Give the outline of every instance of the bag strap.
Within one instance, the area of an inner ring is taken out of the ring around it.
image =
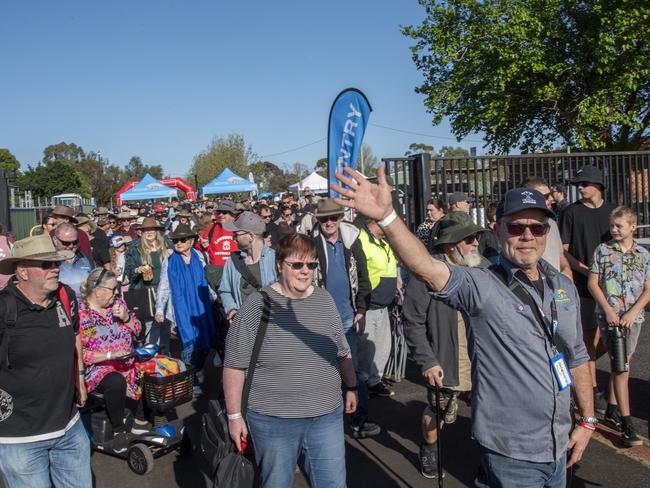
[[[241,408],[242,416],[245,417],[247,409],[248,400],[257,361],[266,332],[269,320],[271,305],[270,296],[265,292],[260,290],[263,300],[263,304],[262,313],[259,326],[256,334],[255,341],[246,375],[246,377],[242,394]]]
[[[236,269],[238,270],[242,277],[246,281],[257,290],[258,290],[262,287],[255,277],[251,272],[244,262],[244,259],[239,252],[236,251],[231,253],[231,258]]]
[[[208,233],[208,239],[209,243],[212,243],[212,238],[214,234],[215,229],[217,224],[216,223],[212,225]]]
[[[17,321],[17,306],[15,297],[14,297],[7,292],[2,292],[0,295],[0,306],[4,308],[0,316],[4,318],[0,322],[0,368],[2,368],[5,364],[7,368],[11,367],[9,359],[9,335],[10,331],[15,325]]]
[[[63,306],[70,321],[71,327],[73,322],[72,315],[71,307],[69,297],[62,283],[60,282],[57,290],[58,296]],[[78,367],[78,357],[76,345],[76,341],[75,340],[74,355],[73,370],[73,374],[75,389],[76,402],[80,401],[79,400],[80,394],[80,381]]]
[[[72,315],[70,302],[67,293],[64,288],[63,284],[59,283],[58,290],[58,296],[64,308],[72,325]]]

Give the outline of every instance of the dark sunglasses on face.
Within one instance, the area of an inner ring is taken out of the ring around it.
[[[187,237],[183,237],[179,238],[171,239],[173,244],[182,243],[188,242],[187,241],[191,238]]]
[[[35,264],[30,264],[29,267],[33,267],[42,269],[43,270],[48,270],[52,269],[59,268],[61,262],[57,261],[41,261],[43,262],[33,263]]]
[[[528,224],[506,223],[507,232],[512,236],[520,236],[524,234],[526,229],[528,228],[533,236],[538,237],[545,235],[548,231],[550,227],[548,224],[534,224],[526,225]]]
[[[292,269],[298,271],[296,270],[301,270],[305,265],[310,270],[315,270],[318,266],[318,262],[316,261],[304,263],[305,262],[293,262],[285,261],[286,264]]]
[[[466,244],[471,244],[475,241],[478,241],[479,239],[479,234],[477,233],[472,235],[471,235],[464,238],[463,241]]]
[[[318,216],[318,221],[323,224],[329,222],[329,221],[334,222],[338,221],[340,217],[340,213],[335,215],[319,217]]]
[[[58,239],[62,246],[68,247],[71,246],[75,246],[78,244],[78,240],[70,241],[64,241],[60,239]]]

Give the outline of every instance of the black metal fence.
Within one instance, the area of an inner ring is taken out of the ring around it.
[[[607,201],[619,205],[626,205],[637,211],[640,225],[650,225],[650,151],[628,152],[574,153],[537,154],[513,156],[482,156],[437,158],[424,154],[401,158],[386,158],[382,160],[395,185],[401,213],[412,230],[425,218],[426,201],[434,195],[446,201],[449,194],[463,190],[476,198],[478,209],[483,208],[493,201],[498,201],[505,192],[520,185],[521,181],[530,176],[538,176],[547,179],[549,186],[558,183],[566,184],[568,201],[575,201],[578,197],[576,190],[569,183],[578,169],[587,164],[595,165],[603,170],[606,184],[605,197]],[[646,237],[650,235],[650,228],[641,228],[640,235]]]

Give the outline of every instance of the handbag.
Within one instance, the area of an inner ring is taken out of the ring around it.
[[[129,309],[133,311],[138,319],[143,322],[152,320],[155,315],[155,291],[153,287],[144,287],[146,288],[135,289],[131,289],[124,293],[124,299],[126,302]]]
[[[207,471],[211,476],[215,487],[253,488],[255,475],[255,464],[241,453],[236,453],[228,431],[228,423],[226,419],[226,412],[217,400],[210,400],[208,413],[203,414],[198,450],[202,461]],[[242,393],[241,409],[244,420],[247,407],[248,399],[255,369],[268,324],[271,306],[270,298],[266,292],[260,292],[263,299],[263,309],[252,352]]]

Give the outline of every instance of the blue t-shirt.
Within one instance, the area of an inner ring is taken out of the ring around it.
[[[348,321],[353,318],[354,312],[351,299],[351,292],[349,278],[345,260],[345,248],[340,236],[334,245],[326,240],[327,255],[328,259],[327,265],[326,288],[333,298],[338,311],[344,324]]]

